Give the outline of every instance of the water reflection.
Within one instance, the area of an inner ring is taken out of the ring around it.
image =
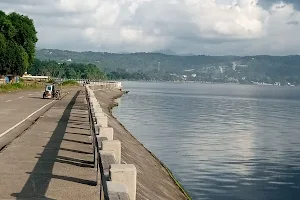
[[[194,199],[300,199],[300,136],[299,132],[300,124],[300,88],[223,85],[182,84],[168,83],[133,83],[124,83],[126,89],[130,90],[129,94],[123,97],[118,107],[113,112],[127,128],[168,166]]]

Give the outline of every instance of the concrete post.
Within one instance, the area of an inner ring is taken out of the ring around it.
[[[96,124],[99,126],[104,127],[108,127],[108,120],[107,116],[97,116],[96,119]]]
[[[101,141],[101,147],[102,149],[100,150],[109,151],[114,151],[115,154],[116,164],[120,164],[121,162],[121,142],[118,140],[103,140],[105,141]]]
[[[90,99],[92,103],[96,103],[97,105],[98,102],[95,96],[93,94],[92,96],[91,94]]]
[[[114,183],[110,181],[107,181],[107,185],[109,198],[111,200],[130,200],[130,196],[129,198],[128,193],[125,184],[119,183]]]
[[[130,200],[136,200],[136,185],[137,171],[135,165],[131,164],[111,164],[110,169],[110,178],[112,182],[121,183],[125,184],[128,193],[130,198]]]
[[[98,106],[100,107],[100,105],[96,98],[95,97],[91,97],[93,98],[90,98],[90,101],[93,106],[93,107]]]
[[[101,112],[96,112],[94,113],[95,117],[102,117],[106,116],[105,113]]]
[[[109,140],[113,140],[114,130],[112,127],[102,127],[98,126],[98,128],[97,126],[98,132],[101,137],[105,137]]]
[[[99,108],[101,109],[100,104],[96,102],[90,101],[92,106],[92,108],[93,110]]]
[[[104,174],[106,178],[107,181],[109,179],[110,167],[111,164],[115,164],[116,162],[115,155],[114,151],[109,151],[99,150],[102,162],[103,170],[104,170]]]
[[[103,113],[102,109],[99,107],[92,107],[91,112],[95,115],[97,113]]]
[[[92,109],[93,112],[103,112],[102,108],[98,105],[99,106],[93,106]]]
[[[100,135],[96,135],[96,137],[98,141],[99,148],[102,149],[101,146],[101,141],[108,140],[107,137],[101,137]],[[88,139],[91,144],[93,141],[93,136],[88,136]]]

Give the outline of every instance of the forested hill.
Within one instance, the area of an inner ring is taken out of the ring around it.
[[[117,68],[125,69],[129,71],[149,71],[160,68],[165,71],[173,71],[171,72],[179,71],[193,67],[197,68],[203,65],[209,65],[217,63],[223,63],[232,62],[236,57],[225,56],[221,57],[213,56],[185,56],[167,55],[160,53],[127,53],[121,54],[102,52],[81,52],[67,51],[48,49],[43,49],[36,52],[37,58],[41,60],[54,60],[60,62],[70,62],[91,63],[95,64],[104,68],[109,71],[119,69]]]
[[[238,56],[207,56],[203,55],[193,56],[187,56],[167,55],[159,53],[141,53],[119,54],[100,52],[79,52],[48,49],[42,49],[36,51],[36,57],[41,60],[54,60],[58,62],[77,63],[91,63],[97,65],[107,73],[111,74],[117,78],[124,78],[131,73],[139,73],[140,79],[161,80],[186,80],[212,82],[233,82],[244,83],[259,82],[272,83],[279,82],[283,84],[289,83],[296,84],[300,84],[300,55],[282,56],[267,56],[263,55],[242,57]]]

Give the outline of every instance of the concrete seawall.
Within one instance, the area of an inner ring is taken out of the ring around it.
[[[118,89],[104,89],[98,87],[95,85],[89,88],[94,89],[94,93],[103,111],[108,119],[108,127],[112,127],[114,130],[114,140],[118,140],[122,143],[121,150],[122,164],[132,164],[136,167],[137,171],[136,199],[140,200],[144,200],[148,199],[152,200],[178,200],[189,199],[189,198],[172,177],[169,172],[161,162],[150,153],[137,139],[133,137],[117,119],[111,114],[111,110],[116,104],[113,100],[122,96],[122,92]]]

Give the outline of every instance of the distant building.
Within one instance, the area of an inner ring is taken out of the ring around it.
[[[0,75],[0,84],[16,83],[19,82],[19,76],[14,75],[10,74],[6,74],[8,75]]]
[[[25,71],[25,73],[22,77],[22,79],[26,80],[35,81],[48,81],[50,78],[50,76],[32,76],[31,74],[27,74]]]
[[[281,86],[281,83],[279,82],[275,82],[274,85],[279,86]]]
[[[222,66],[219,66],[220,72],[223,73],[223,69]]]
[[[6,83],[5,78],[5,77],[0,75],[0,85],[3,84],[5,84]]]
[[[190,72],[195,70],[193,69],[188,69],[184,70],[186,72]]]

